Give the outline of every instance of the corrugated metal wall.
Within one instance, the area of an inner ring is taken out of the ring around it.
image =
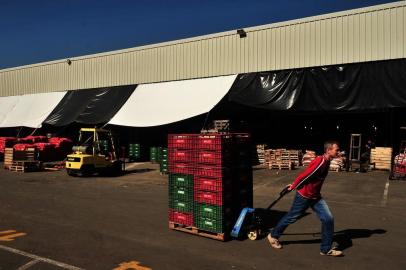
[[[233,31],[190,39],[83,57],[72,58],[72,64],[68,65],[65,60],[51,62],[0,71],[0,95],[4,96],[28,93],[68,90],[130,84],[135,84],[205,77],[270,70],[275,70],[358,62],[402,58],[406,58],[406,1],[394,3],[280,23],[246,29],[247,37],[242,39]]]

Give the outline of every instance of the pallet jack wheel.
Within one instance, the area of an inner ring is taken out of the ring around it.
[[[247,234],[247,236],[250,240],[254,241],[258,239],[260,234],[260,231],[258,230],[249,230]]]

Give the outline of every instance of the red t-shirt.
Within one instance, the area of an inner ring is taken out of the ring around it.
[[[321,197],[320,191],[326,177],[328,173],[330,164],[330,160],[326,159],[323,154],[323,156],[317,156],[302,173],[298,175],[298,176],[292,184],[291,188],[292,190],[296,188],[300,195],[306,198],[311,199],[316,199]]]

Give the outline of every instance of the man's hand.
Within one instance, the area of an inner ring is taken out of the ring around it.
[[[292,189],[291,186],[292,188],[292,184],[289,184],[286,186],[289,191],[293,190]]]

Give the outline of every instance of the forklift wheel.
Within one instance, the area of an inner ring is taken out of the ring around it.
[[[250,230],[247,235],[249,239],[254,241],[258,239],[260,233],[259,230]]]
[[[67,169],[66,171],[69,176],[76,177],[77,175],[75,172],[70,169]]]

